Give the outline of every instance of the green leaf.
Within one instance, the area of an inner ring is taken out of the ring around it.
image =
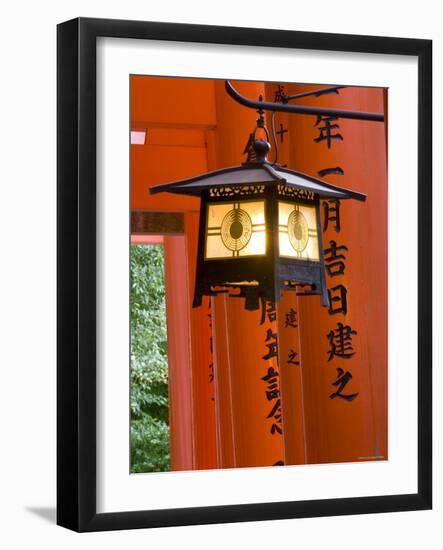
[[[130,286],[131,312],[131,472],[169,471],[170,468],[167,343],[164,274],[164,251],[161,245],[131,245],[131,282]]]

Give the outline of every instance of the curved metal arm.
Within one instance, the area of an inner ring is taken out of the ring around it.
[[[359,120],[376,121],[380,122],[384,121],[384,113],[359,112],[346,110],[322,108],[316,107],[278,103],[266,101],[255,101],[239,94],[228,80],[225,80],[225,87],[228,94],[236,101],[246,107],[260,110],[282,112],[320,116],[328,116],[332,117],[354,119]]]
[[[349,87],[343,85],[341,86],[334,86],[313,90],[306,92],[296,94],[287,96],[285,94],[282,100],[284,104],[288,101],[298,99],[305,97],[314,96],[318,97],[324,95],[334,92],[336,92],[341,89]]]

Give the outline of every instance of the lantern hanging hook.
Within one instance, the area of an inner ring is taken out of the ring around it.
[[[256,110],[259,116],[256,120],[256,125],[249,137],[249,139],[244,150],[244,154],[247,154],[247,159],[244,165],[262,163],[267,162],[267,155],[271,149],[269,132],[266,126],[265,121],[264,110],[260,108]],[[263,130],[267,139],[257,138],[257,130]],[[264,100],[260,94],[259,101]]]
[[[257,141],[256,136],[257,130],[262,129],[265,133],[267,142],[271,141],[270,140],[269,132],[266,126],[265,122],[264,109],[262,108],[258,108],[257,112],[259,116],[256,121],[256,126],[253,132],[252,137],[254,141]],[[259,102],[263,102],[263,97],[261,94],[259,97]]]

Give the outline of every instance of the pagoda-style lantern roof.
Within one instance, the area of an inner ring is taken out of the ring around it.
[[[293,170],[269,163],[265,158],[257,160],[249,161],[243,164],[208,172],[198,176],[152,187],[150,190],[151,194],[163,192],[196,196],[201,196],[203,192],[209,190],[211,196],[221,196],[228,192],[228,188],[232,187],[232,196],[236,194],[248,195],[247,188],[259,185],[269,186],[284,185],[296,191],[299,196],[304,192],[314,194],[321,198],[325,198],[366,200],[366,195],[346,188],[336,186],[321,179]],[[260,144],[260,139],[254,145]]]

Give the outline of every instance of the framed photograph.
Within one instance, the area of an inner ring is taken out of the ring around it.
[[[432,43],[428,40],[81,18],[58,25],[58,524],[76,532],[430,509],[432,505],[431,248],[432,155],[431,106]]]

